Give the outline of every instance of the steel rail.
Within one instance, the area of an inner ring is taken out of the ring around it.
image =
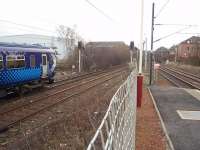
[[[164,74],[165,73],[160,72],[161,75],[173,84],[178,87],[181,87],[181,85],[175,82],[173,81],[175,80],[173,80]]]
[[[109,72],[117,69],[120,67],[126,67],[126,65],[122,64],[124,65],[120,65],[114,66],[108,69],[104,70],[95,71],[79,75],[69,78],[64,78],[66,79],[59,80],[55,82],[55,85],[49,87],[54,87],[59,86],[65,84],[63,83],[61,84],[56,85],[56,83],[67,81],[65,83],[71,83],[78,81],[76,80],[84,79],[91,76],[92,75],[94,75],[108,72],[109,70]]]
[[[79,108],[79,109],[74,111],[70,113],[68,113],[63,117],[66,119],[72,116],[73,115],[86,111],[88,111],[88,107],[82,107],[84,108]],[[117,84],[121,83],[121,80],[116,81],[118,82],[114,82],[114,86],[115,85],[121,86]],[[38,128],[38,126],[34,127],[33,126],[32,130],[37,130]],[[60,118],[56,118],[55,120],[52,120],[54,121],[50,123],[50,124],[56,121],[57,121],[57,119],[60,120]],[[43,127],[47,126],[49,124],[45,124]],[[107,112],[103,111],[101,112],[105,113]],[[62,116],[61,118],[63,118]]]
[[[183,79],[182,78],[177,76],[178,75],[174,75],[174,74],[169,72],[169,69],[168,71],[166,70],[161,68],[160,70],[170,75],[171,76],[172,76],[182,82],[188,85],[192,88],[194,88],[200,90],[200,86],[195,85],[188,81]],[[175,81],[174,80],[174,82],[175,82]]]
[[[99,74],[92,79],[88,77],[89,79],[89,80],[82,83],[79,83],[63,89],[55,92],[48,95],[36,97],[35,100],[34,97],[33,98],[34,100],[28,100],[30,101],[25,102],[19,106],[16,106],[6,110],[7,111],[2,111],[1,110],[0,115],[5,115],[3,114],[8,113],[10,112],[21,108],[26,106],[31,105],[35,103],[40,101],[44,101],[46,99],[50,97],[55,96],[59,94],[67,91],[72,89],[86,84],[102,78],[104,78],[104,77],[109,75],[115,73],[122,71],[124,68],[123,69],[111,71],[112,72],[103,73]],[[78,81],[80,81],[79,79]]]
[[[163,68],[176,73],[182,75],[195,81],[200,82],[200,77],[193,74],[182,71],[181,71],[174,69],[166,67]]]
[[[186,72],[179,68],[165,67],[166,68],[180,72],[181,72],[188,75],[192,76],[198,79],[200,79],[200,76],[198,76],[192,73]]]
[[[95,84],[93,84],[84,89],[77,91],[70,95],[62,98],[55,102],[53,100],[53,103],[48,105],[43,106],[43,104],[41,108],[38,108],[38,110],[33,110],[35,111],[25,114],[23,113],[24,116],[18,118],[18,115],[16,120],[16,117],[13,122],[13,120],[12,120],[5,122],[7,121],[3,120],[4,122],[2,126],[0,126],[0,132],[6,131],[7,130],[12,126],[20,122],[25,120],[26,119],[39,113],[52,107],[54,107],[54,106],[64,102],[67,100],[68,100],[67,102],[73,101],[69,99],[72,98],[72,97],[80,95],[90,89],[108,81],[119,76],[122,72],[120,70],[119,73],[112,75],[114,74],[108,75],[107,74],[108,78],[107,78],[100,82],[98,82]],[[6,116],[6,118],[10,118],[10,116]],[[109,77],[110,75],[112,77]],[[98,79],[95,80],[98,81]]]
[[[91,77],[91,76],[98,75],[103,73],[107,73],[108,72],[108,68],[107,70],[96,71],[87,73],[81,75],[75,76],[71,78],[68,78],[56,81],[54,84],[54,85],[47,87],[49,88],[53,88],[64,85],[64,84],[73,83],[80,80]],[[109,70],[109,72],[117,69],[117,68],[122,66],[121,64],[120,66],[114,67]],[[62,82],[61,84],[56,84],[59,83]]]

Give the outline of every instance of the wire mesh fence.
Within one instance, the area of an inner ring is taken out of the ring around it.
[[[110,104],[106,113],[102,121],[93,138],[90,142],[87,148],[87,150],[134,150],[135,148],[135,137],[136,115],[136,106],[137,84],[137,72],[133,71],[129,76],[127,79],[120,87],[112,98]]]

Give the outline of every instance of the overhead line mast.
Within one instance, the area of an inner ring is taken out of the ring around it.
[[[155,17],[154,16],[154,11],[155,5],[153,2],[152,7],[152,19],[151,34],[151,45],[150,60],[150,74],[149,85],[153,84],[152,83],[152,75],[153,77],[152,71],[154,68],[153,64],[154,66],[153,59],[153,44],[154,36],[153,38],[154,25],[154,21]]]

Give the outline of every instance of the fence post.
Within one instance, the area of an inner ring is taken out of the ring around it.
[[[142,104],[142,97],[143,83],[143,75],[139,74],[137,77],[137,107],[140,108]]]
[[[136,101],[137,89],[137,76],[136,71],[133,71],[129,76],[126,81],[122,84],[112,98],[107,111],[103,119],[94,136],[90,142],[88,146],[87,150],[94,150],[98,148],[99,149],[105,150],[120,149],[130,149],[135,150],[135,137],[136,115],[136,105],[137,99]]]

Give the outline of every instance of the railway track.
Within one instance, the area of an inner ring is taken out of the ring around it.
[[[198,75],[197,75],[190,73],[178,68],[175,69],[171,67],[168,67],[166,68],[177,72],[178,71],[180,73],[182,73],[189,76],[196,78],[200,80],[200,76]]]
[[[106,82],[112,79],[117,77],[127,70],[127,68],[123,68],[121,69],[115,70],[108,73],[102,73],[93,77],[87,78],[88,79],[81,81],[83,82],[75,82],[70,86],[64,87],[55,92],[51,92],[50,94],[31,99],[29,102],[26,102],[20,105],[16,106],[10,108],[0,112],[0,132],[3,132],[7,130],[11,127],[18,123],[23,121],[31,117],[36,115],[41,112],[49,109],[55,106],[64,102],[67,102],[72,101],[73,96],[77,96],[80,95],[88,90]]]
[[[107,73],[108,71],[109,70],[103,70],[99,71],[91,72],[80,75],[75,76],[71,78],[68,78],[56,81],[53,85],[45,86],[48,88],[53,88],[67,84],[77,82],[77,81],[91,77],[95,75],[98,75],[103,73]],[[110,72],[111,71],[115,70],[120,67],[126,67],[123,65],[118,65],[120,66],[115,66],[109,69]]]
[[[47,94],[44,92],[47,92],[52,89],[60,87],[62,88],[62,86],[68,84],[72,84],[76,82],[80,82],[80,81],[91,77],[96,75],[100,75],[104,73],[109,73],[107,72],[113,71],[121,67],[122,68],[126,67],[126,65],[118,65],[105,70],[95,71],[83,74],[68,78],[63,78],[65,79],[58,80],[52,84],[49,85],[49,84],[44,85],[44,88],[40,89],[40,92],[41,92],[42,89],[42,93],[43,95]],[[1,100],[2,106],[7,105],[10,107],[7,103],[8,101],[11,102],[11,106],[12,104],[12,102],[17,102],[19,100],[29,101],[30,97],[33,97],[34,99],[35,95],[35,94],[40,95],[40,93],[39,94],[37,89],[34,94],[34,95],[29,93],[28,93],[24,95],[23,93],[23,96],[15,93],[11,93],[6,97],[3,99],[2,97]],[[5,108],[0,106],[0,110],[4,109]],[[10,98],[9,96],[10,94]],[[1,114],[1,111],[0,112]]]
[[[44,84],[43,89],[43,93],[46,90],[52,89],[66,84],[70,84],[78,81],[84,79],[92,77],[92,76],[101,74],[105,73],[109,71],[116,70],[116,69],[121,67],[125,67],[126,65],[122,64],[124,65],[120,65],[114,66],[108,69],[104,70],[102,70],[94,71],[82,74],[67,78],[66,78],[59,80],[56,81],[52,84]],[[22,98],[22,95],[24,99],[25,97],[26,99],[27,93],[29,98],[30,94],[27,90],[27,92],[22,94],[18,94],[14,92],[8,93],[8,95],[7,96],[3,98],[3,97],[0,98],[2,103],[5,105],[9,98],[9,102],[10,101],[14,100],[15,101]],[[42,86],[38,86],[38,87],[36,86],[38,90],[39,87],[41,88]],[[36,92],[37,94],[37,89]]]
[[[27,105],[32,104],[38,101],[54,96],[56,96],[66,91],[73,89],[89,82],[91,82],[96,79],[98,79],[104,77],[104,75],[108,75],[110,72],[110,74],[120,71],[118,70],[112,70],[109,72],[98,72],[98,74],[89,74],[89,76],[84,76],[83,78],[79,78],[75,80],[70,80],[66,82],[64,82],[56,86],[54,86],[47,91],[45,91],[36,95],[25,97],[22,99],[20,100],[24,103],[19,102],[19,104],[16,104],[15,102],[14,106],[7,105],[7,107],[1,107],[0,111],[0,115],[7,112],[12,111],[20,107],[26,106]],[[123,70],[123,67],[122,69],[119,70]]]
[[[200,90],[200,77],[196,75],[186,72],[183,71],[178,69],[172,68],[164,67],[160,69],[160,74],[175,85],[179,87],[190,88],[196,89]]]

